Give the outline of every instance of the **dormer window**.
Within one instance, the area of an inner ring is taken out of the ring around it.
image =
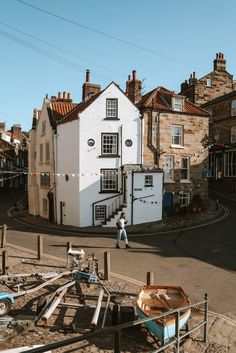
[[[174,99],[173,97],[173,110],[176,111],[182,112],[183,110],[183,98],[179,98],[175,97]]]
[[[231,116],[236,116],[236,100],[232,100],[231,103]]]
[[[206,82],[207,87],[211,87],[212,85],[212,81],[209,77]]]

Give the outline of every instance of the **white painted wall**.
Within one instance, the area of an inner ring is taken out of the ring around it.
[[[92,226],[92,203],[116,194],[108,193],[100,193],[100,170],[105,168],[112,169],[117,168],[120,173],[120,165],[129,164],[136,164],[141,162],[141,121],[139,115],[139,111],[116,85],[113,82],[86,110],[79,114],[79,120],[58,125],[58,150],[57,154],[58,162],[58,172],[63,173],[79,173],[79,177],[75,177],[73,182],[66,182],[65,178],[59,177],[57,183],[57,211],[60,212],[59,207],[59,202],[63,197],[66,204],[66,214],[64,224],[68,224],[76,226]],[[119,156],[122,148],[122,157],[117,157],[101,158],[101,133],[112,133],[110,132],[119,133]],[[106,98],[118,98],[118,120],[106,120]],[[130,148],[125,145],[125,139],[131,139],[133,144]],[[88,146],[87,141],[92,138],[96,144],[92,147]],[[99,203],[107,206],[115,200],[113,199]],[[119,186],[119,190],[121,187],[121,173],[118,174]],[[100,225],[100,221],[94,223]],[[122,131],[122,140],[121,137],[121,129]]]

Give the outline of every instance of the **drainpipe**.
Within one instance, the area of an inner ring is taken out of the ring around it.
[[[123,164],[123,148],[122,144],[123,136],[123,125],[121,125],[120,128],[120,150],[121,158],[120,163],[121,161],[120,171]],[[123,180],[123,175],[121,171],[121,190],[123,194],[124,183]]]
[[[54,221],[57,225],[57,181],[56,177],[57,165],[57,135],[58,137],[56,130],[55,133],[53,135],[53,166],[54,184],[54,191],[55,189],[54,198]]]
[[[142,166],[143,162],[143,115],[140,115],[140,119],[141,125],[140,123],[141,127],[141,132],[140,130],[141,135],[140,142],[141,140],[140,144],[141,142],[140,151],[140,155],[141,153],[140,159],[140,163]]]
[[[132,170],[132,174],[131,187],[131,225],[133,225],[133,209],[134,195],[133,196],[134,192],[133,188],[134,182],[134,173]]]

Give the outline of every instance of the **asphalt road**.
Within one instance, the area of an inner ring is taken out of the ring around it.
[[[38,234],[44,235],[44,244],[45,252],[60,257],[66,257],[65,243],[70,239],[73,245],[81,247],[88,253],[95,252],[103,268],[103,251],[111,251],[111,270],[116,273],[145,282],[147,271],[153,271],[156,283],[164,284],[179,285],[183,286],[189,294],[193,303],[202,300],[206,291],[209,296],[210,310],[226,315],[236,320],[236,229],[236,201],[215,194],[211,195],[216,198],[230,210],[229,216],[220,222],[202,227],[168,234],[144,235],[143,234],[129,236],[131,249],[115,249],[115,236],[100,235],[78,235],[45,230],[25,225],[7,217],[6,212],[22,195],[21,191],[0,197],[0,225],[6,223],[8,227],[7,242],[36,250],[36,239]]]

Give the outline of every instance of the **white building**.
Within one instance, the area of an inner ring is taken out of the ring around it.
[[[93,91],[93,84],[85,90],[83,95],[84,101],[77,106],[62,119],[57,125],[57,133],[54,146],[55,154],[56,195],[57,211],[57,222],[60,224],[84,227],[103,223],[107,226],[114,226],[120,212],[125,211],[131,224],[135,224],[160,220],[162,216],[162,171],[155,169],[145,169],[142,165],[143,138],[143,123],[138,109],[113,81],[109,86],[102,91]],[[89,81],[89,76],[86,76],[86,85]]]

